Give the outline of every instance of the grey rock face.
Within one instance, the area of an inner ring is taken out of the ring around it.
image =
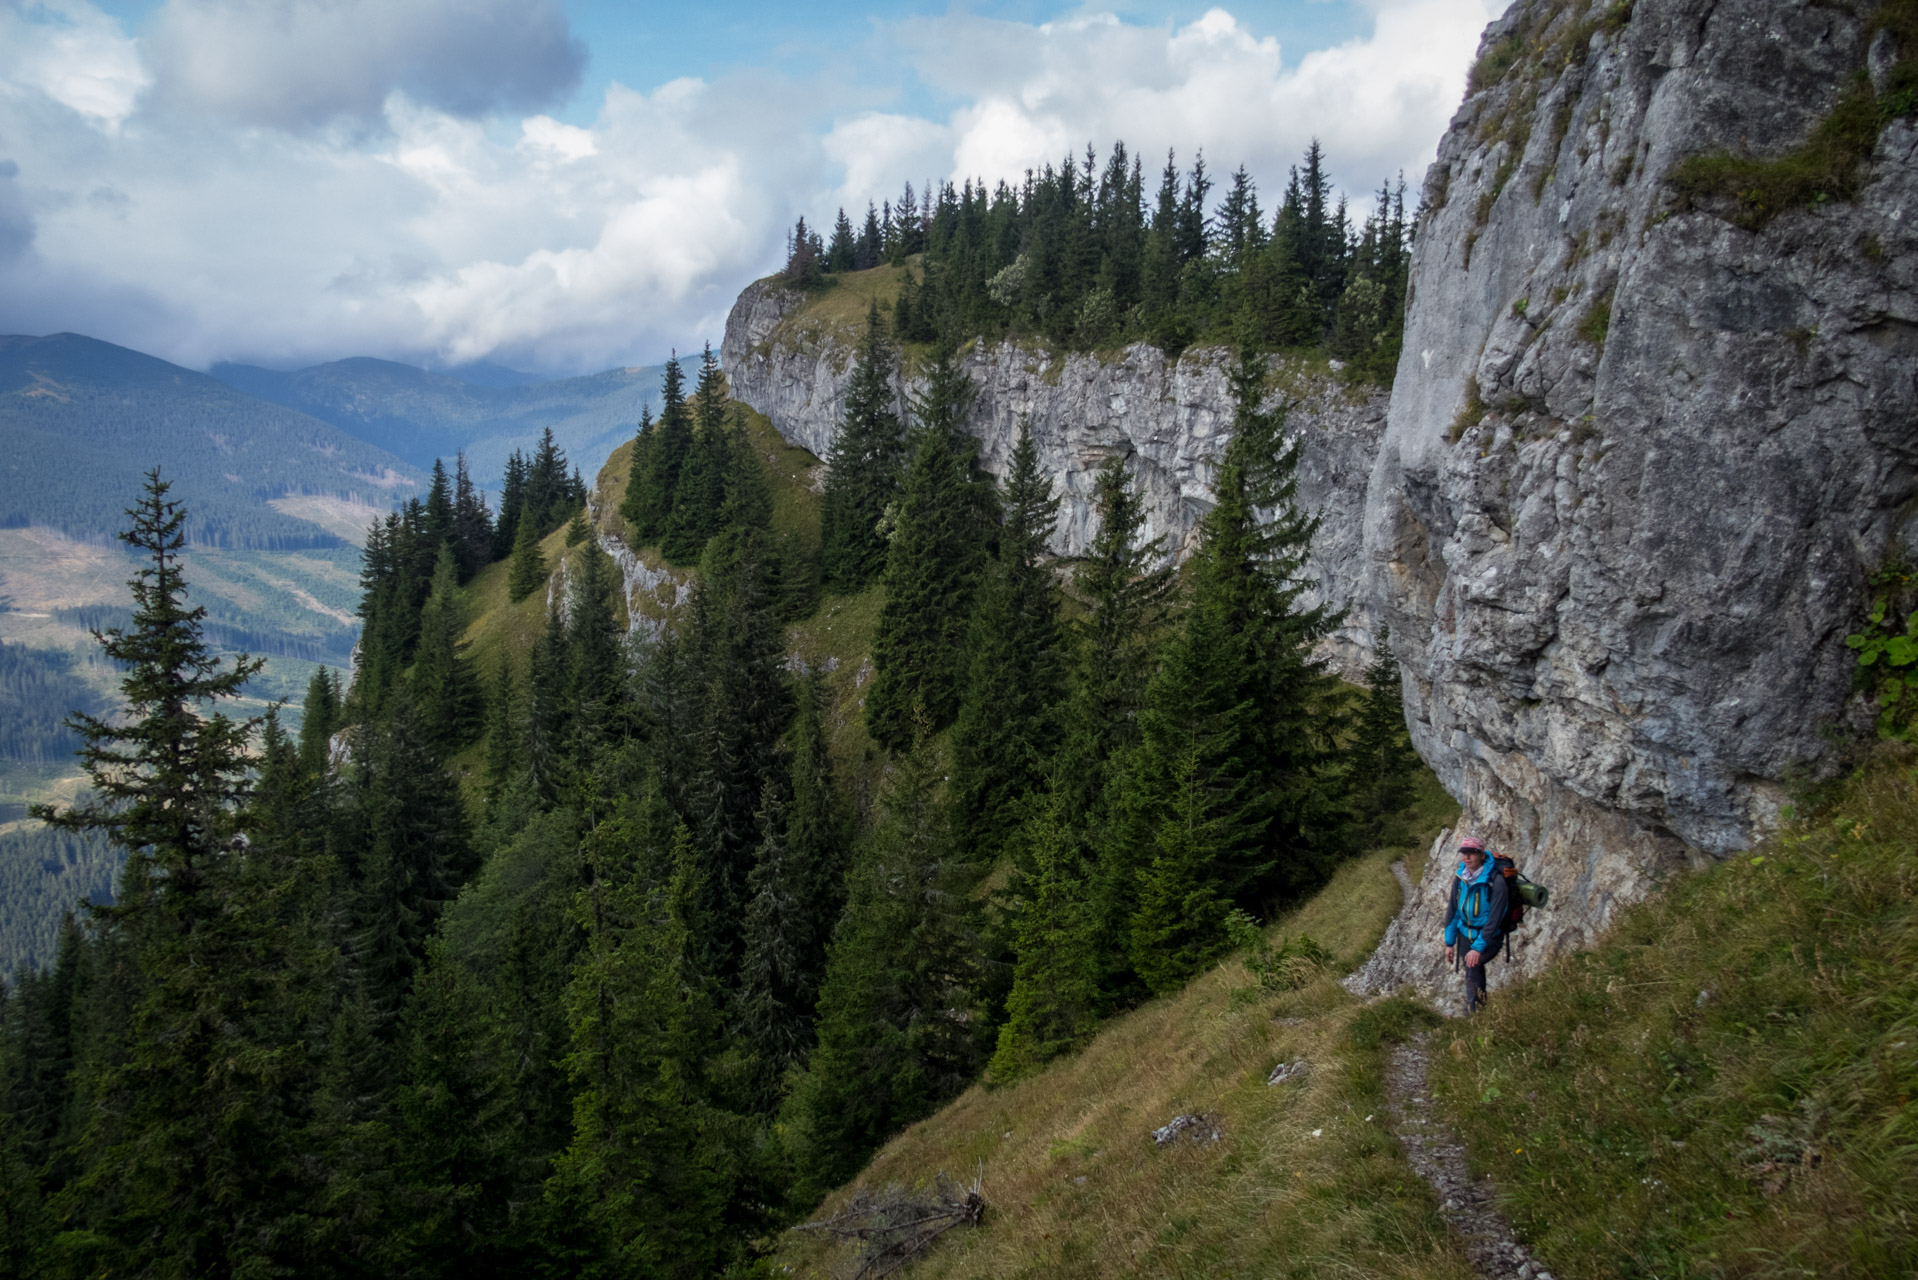
[[[1143,493],[1149,535],[1163,535],[1168,549],[1183,554],[1210,499],[1213,464],[1223,449],[1233,415],[1224,350],[1191,350],[1175,363],[1149,344],[1131,345],[1120,356],[1056,355],[1004,342],[972,347],[963,364],[980,392],[967,425],[981,439],[981,463],[997,476],[1006,475],[1022,419],[1028,418],[1042,464],[1055,478],[1062,500],[1055,552],[1081,555],[1095,532],[1093,485],[1097,467],[1113,456],[1127,457]],[[1350,611],[1346,624],[1328,645],[1329,653],[1348,677],[1357,678],[1368,655],[1373,620],[1359,592],[1364,490],[1385,420],[1385,394],[1353,390],[1320,368],[1275,360],[1275,394],[1291,402],[1288,425],[1306,437],[1298,479],[1301,502],[1323,519],[1310,566],[1326,601]],[[825,458],[841,418],[852,368],[852,347],[837,335],[782,324],[805,297],[763,280],[742,293],[729,318],[721,355],[733,395],[767,416],[785,438]],[[900,388],[907,397],[921,388],[909,378]]]
[[[1918,491],[1918,132],[1902,121],[1883,132],[1857,200],[1783,212],[1758,233],[1679,203],[1664,176],[1684,157],[1727,149],[1777,157],[1800,143],[1867,59],[1866,26],[1848,11],[1803,0],[1638,0],[1622,29],[1599,22],[1610,4],[1522,2],[1485,33],[1484,51],[1516,32],[1534,49],[1590,20],[1560,55],[1527,58],[1463,104],[1426,180],[1404,351],[1367,500],[1362,537],[1372,593],[1405,671],[1407,716],[1417,749],[1466,808],[1462,828],[1484,835],[1554,891],[1554,908],[1534,916],[1516,968],[1524,973],[1595,934],[1671,869],[1745,847],[1773,821],[1790,780],[1829,762],[1823,730],[1854,712],[1844,635],[1860,622],[1868,576],[1911,531],[1904,509]],[[1437,919],[1454,862],[1447,844],[1356,988],[1438,984]]]

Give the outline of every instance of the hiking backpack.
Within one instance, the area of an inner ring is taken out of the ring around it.
[[[1505,854],[1493,853],[1492,857],[1495,871],[1504,877],[1508,893],[1508,905],[1501,932],[1508,936],[1522,924],[1527,907],[1544,908],[1549,902],[1549,890],[1532,882],[1519,872],[1513,859]]]

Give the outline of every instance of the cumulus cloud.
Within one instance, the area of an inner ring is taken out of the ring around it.
[[[1221,9],[1183,26],[1148,26],[1090,13],[1038,25],[955,15],[880,26],[868,64],[903,68],[957,104],[937,115],[873,107],[886,90],[835,73],[804,83],[757,71],[636,90],[614,84],[591,119],[564,121],[520,107],[577,72],[577,50],[546,0],[469,0],[456,23],[446,0],[292,0],[269,9],[250,1],[170,0],[136,41],[82,0],[32,5],[0,0],[0,161],[14,167],[0,176],[0,333],[74,329],[193,365],[237,357],[290,364],[364,354],[446,363],[484,357],[559,373],[646,362],[718,331],[740,286],[777,265],[787,226],[894,194],[905,178],[1017,177],[1024,168],[1121,137],[1153,167],[1166,146],[1204,150],[1216,169],[1247,163],[1269,193],[1312,135],[1323,139],[1338,178],[1357,194],[1401,167],[1416,182],[1458,100],[1474,42],[1498,0],[1378,0],[1370,36],[1295,59]],[[454,54],[514,62],[483,95]],[[493,23],[484,51],[445,31]],[[198,53],[170,46],[197,32],[208,40]]]
[[[585,63],[585,48],[571,35],[557,0],[168,0],[155,17],[145,38],[160,98],[238,121],[287,128],[319,126],[343,119],[363,123],[379,119],[389,93],[402,93],[414,102],[464,116],[544,104],[573,90]]]
[[[1014,180],[1027,169],[1121,139],[1150,167],[1172,147],[1188,159],[1202,148],[1215,169],[1244,165],[1267,186],[1278,182],[1314,136],[1321,140],[1341,182],[1359,191],[1402,169],[1415,182],[1431,158],[1440,133],[1462,96],[1466,72],[1481,30],[1504,6],[1504,0],[1379,0],[1373,34],[1287,62],[1276,39],[1257,37],[1227,11],[1215,8],[1184,27],[1137,26],[1109,14],[1086,13],[1038,25],[959,15],[900,23],[897,37],[922,75],[948,92],[970,99],[947,122],[951,175]]]

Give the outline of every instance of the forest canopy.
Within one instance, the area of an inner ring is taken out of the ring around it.
[[[788,238],[784,279],[810,288],[883,263],[909,267],[893,316],[895,331],[908,343],[1006,336],[1034,337],[1081,351],[1147,340],[1174,354],[1197,342],[1250,343],[1265,349],[1321,348],[1363,377],[1389,384],[1398,357],[1412,229],[1404,207],[1404,179],[1381,183],[1368,213],[1357,227],[1327,173],[1323,152],[1315,140],[1295,167],[1269,218],[1243,165],[1221,181],[1199,155],[1183,173],[1169,151],[1155,187],[1148,188],[1141,160],[1117,142],[1102,163],[1094,150],[1027,172],[1022,183],[940,182],[916,191],[910,183],[855,224],[841,208],[828,232],[801,219]]]
[[[1299,443],[1267,396],[1267,358],[1248,343],[1230,368],[1234,421],[1187,569],[1176,577],[1123,459],[1097,472],[1092,546],[1070,567],[1050,555],[1061,487],[1024,431],[1003,479],[985,472],[967,422],[976,391],[950,343],[933,343],[919,394],[892,400],[901,344],[873,307],[824,495],[775,471],[708,351],[689,390],[676,362],[634,441],[623,501],[588,518],[585,487],[550,437],[514,464],[499,513],[479,498],[460,459],[368,537],[354,681],[315,673],[298,730],[227,714],[259,663],[215,654],[180,561],[190,517],[154,472],[123,536],[140,556],[132,611],[99,638],[121,675],[117,704],[73,719],[93,794],[36,813],[64,837],[110,842],[126,859],[116,890],[65,926],[51,967],[20,972],[0,998],[0,1267],[10,1274],[714,1276],[739,1273],[888,1138],[980,1080],[1012,1081],[1083,1045],[1104,1019],[1179,987],[1231,949],[1236,935],[1318,887],[1404,803],[1412,771],[1396,670],[1383,658],[1361,690],[1337,681],[1317,652],[1338,616],[1306,601],[1315,518],[1297,502]],[[629,629],[611,537],[684,584],[663,630]],[[795,654],[789,629],[821,615],[868,618],[870,641],[838,675]],[[538,622],[481,671],[466,639],[479,600]],[[820,525],[779,523],[779,502],[818,502]]]

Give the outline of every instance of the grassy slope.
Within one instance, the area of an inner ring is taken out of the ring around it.
[[[1469,1277],[1470,1268],[1444,1232],[1427,1189],[1396,1155],[1382,1106],[1377,1030],[1390,1006],[1365,1007],[1328,977],[1297,993],[1234,997],[1252,982],[1240,964],[1229,961],[1181,991],[1112,1021],[1084,1051],[1008,1088],[977,1086],[885,1147],[854,1186],[924,1183],[941,1171],[966,1179],[980,1172],[990,1208],[983,1228],[948,1235],[914,1271],[921,1277],[1292,1276]],[[1401,902],[1390,861],[1416,853],[1457,811],[1430,780],[1412,821],[1421,839],[1412,847],[1378,849],[1342,867],[1321,892],[1274,928],[1275,933],[1309,932],[1349,967],[1370,951]],[[1225,1137],[1217,1145],[1155,1147],[1148,1134],[1177,1114],[1199,1111],[1221,1116]],[[844,1262],[844,1248],[798,1232],[785,1237],[777,1261],[799,1276],[823,1275]],[[1301,1057],[1313,1064],[1302,1084],[1265,1085],[1273,1065]],[[824,1213],[845,1202],[849,1187],[827,1198]]]
[[[530,650],[544,625],[547,591],[534,591],[517,603],[507,599],[508,561],[487,566],[464,590],[469,623],[464,639],[484,681],[495,680],[503,659],[511,661],[517,676],[523,677]],[[787,443],[764,416],[735,403],[744,416],[756,453],[763,461],[773,500],[773,531],[793,535],[815,549],[819,539],[818,483],[820,461],[807,451]],[[600,468],[592,484],[596,531],[626,541],[627,525],[619,510],[630,477],[632,446],[630,439],[615,449]],[[841,604],[839,597],[827,596],[818,615],[794,627],[790,646],[815,663],[834,653],[864,653],[869,646],[871,627],[844,633],[853,643],[818,644],[810,637],[812,628],[830,636],[831,619],[826,616]],[[663,620],[678,592],[669,589],[625,601],[626,607]],[[563,560],[578,551],[566,547],[564,526],[544,539],[541,549],[552,574],[558,574]],[[452,763],[464,778],[475,778],[485,753],[482,743],[464,750]],[[666,565],[653,546],[636,549],[641,562],[651,570],[670,572],[681,583],[689,574]],[[849,749],[854,756],[863,748],[863,734],[859,744]],[[868,611],[876,621],[876,600]],[[858,663],[841,667],[850,674]]]
[[[887,265],[860,272],[847,272],[830,278],[814,289],[806,304],[783,318],[768,340],[773,346],[788,349],[817,347],[825,338],[833,338],[841,348],[849,350],[863,336],[869,307],[876,300],[884,311],[898,295],[906,269]]]
[[[1604,944],[1497,998],[1481,1021],[1442,1034],[1435,1088],[1464,1133],[1475,1164],[1494,1173],[1518,1228],[1559,1277],[1696,1276],[1909,1276],[1918,1268],[1918,888],[1918,775],[1907,755],[1882,758],[1844,788],[1836,803],[1759,850],[1688,878],[1628,914]]]

